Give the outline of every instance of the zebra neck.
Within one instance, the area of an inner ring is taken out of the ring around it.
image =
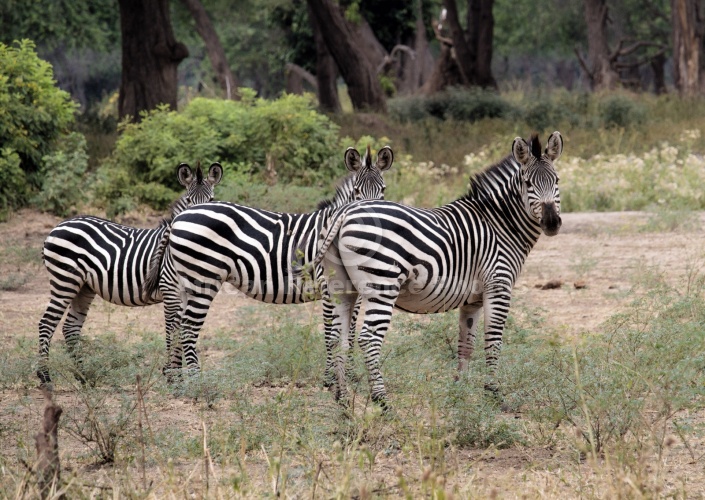
[[[495,232],[514,248],[527,255],[536,243],[541,233],[539,221],[535,220],[529,213],[525,205],[518,169],[515,174],[491,186],[482,186],[489,189],[478,189],[473,196],[462,198],[457,201],[467,205],[471,211],[479,214],[488,224],[494,228]]]

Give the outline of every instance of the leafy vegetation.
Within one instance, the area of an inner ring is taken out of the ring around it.
[[[0,167],[0,207],[0,216],[8,210],[22,205],[30,192],[40,184],[39,172],[43,164],[43,157],[54,150],[54,142],[73,123],[76,107],[66,92],[60,90],[55,86],[51,66],[37,56],[33,42],[25,40],[10,46],[0,43],[0,113]]]
[[[105,206],[110,214],[122,211],[136,202],[149,204],[161,210],[177,196],[178,185],[174,173],[175,166],[184,161],[191,163],[219,161],[226,167],[225,185],[239,183],[243,178],[273,184],[278,181],[286,183],[307,184],[327,181],[339,174],[340,152],[337,126],[325,116],[315,111],[311,99],[288,94],[274,101],[255,98],[252,92],[243,89],[244,97],[242,101],[196,98],[180,113],[163,108],[152,112],[139,123],[124,123],[114,151],[97,173],[96,202]]]
[[[126,343],[109,332],[82,344],[87,385],[75,381],[73,362],[57,342],[52,352],[52,369],[57,372],[57,396],[64,409],[61,428],[62,463],[72,465],[64,474],[64,485],[73,497],[97,487],[136,493],[149,489],[257,496],[273,493],[301,496],[315,488],[348,496],[379,489],[416,496],[430,492],[482,496],[484,491],[467,469],[482,459],[486,465],[502,448],[526,458],[548,448],[562,471],[559,482],[572,491],[600,480],[613,493],[623,479],[637,481],[644,495],[680,488],[652,471],[667,467],[666,451],[679,443],[692,453],[695,464],[703,459],[693,447],[701,435],[705,380],[704,364],[705,280],[697,271],[689,275],[688,286],[667,284],[658,274],[644,272],[632,288],[632,303],[595,330],[575,338],[562,338],[535,313],[513,308],[500,367],[505,410],[481,388],[485,373],[483,350],[478,348],[466,374],[455,382],[457,314],[450,313],[432,318],[395,313],[394,330],[385,342],[383,364],[394,406],[392,415],[382,416],[370,402],[360,353],[356,353],[355,370],[362,378],[351,383],[352,407],[344,413],[320,387],[324,357],[317,316],[298,306],[255,306],[240,310],[237,333],[228,327],[203,340],[204,373],[187,379],[179,392],[166,385],[160,375],[162,341],[158,334],[137,329]],[[30,342],[17,341],[0,354],[0,378],[7,403],[0,424],[0,438],[5,440],[0,491],[5,496],[19,488],[33,488],[34,478],[25,474],[17,458],[31,460],[33,430],[23,422],[37,401],[23,396],[34,383]],[[531,461],[531,475],[550,473],[552,466]],[[199,462],[199,471],[188,476],[178,471]],[[87,465],[112,463],[96,476]],[[155,484],[140,481],[145,468]],[[382,474],[392,462],[397,470]],[[692,492],[693,485],[683,485],[683,492]],[[586,466],[597,474],[585,476]]]

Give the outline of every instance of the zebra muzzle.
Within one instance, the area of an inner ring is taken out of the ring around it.
[[[542,203],[542,215],[540,225],[545,235],[550,236],[555,236],[559,231],[562,225],[562,221],[555,202]]]

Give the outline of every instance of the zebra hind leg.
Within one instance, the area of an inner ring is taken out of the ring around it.
[[[394,302],[398,293],[398,288],[396,294],[391,292],[383,297],[375,297],[374,302],[370,301],[370,297],[364,296],[363,305],[365,310],[363,327],[359,335],[358,342],[365,356],[372,401],[380,405],[384,413],[390,409],[380,367],[381,348],[391,320]]]
[[[353,351],[356,339],[357,320],[362,302],[362,295],[359,295],[354,305],[351,316],[348,338],[348,356],[346,368],[346,378],[352,382],[355,383],[359,382],[359,377],[354,368],[354,351]]]
[[[96,294],[91,289],[84,285],[71,302],[62,330],[66,343],[68,352],[74,360],[75,366],[74,376],[82,385],[88,381],[83,366],[83,358],[80,345],[81,331],[91,304]]]
[[[64,314],[69,306],[74,295],[68,296],[61,296],[52,288],[50,299],[46,309],[39,322],[39,343],[38,356],[39,354],[38,368],[36,374],[40,381],[40,386],[51,389],[51,379],[48,367],[48,359],[51,340]]]
[[[162,370],[169,384],[177,383],[181,380],[182,354],[179,332],[181,320],[181,299],[178,293],[168,290],[163,290],[166,337],[166,347],[167,361]]]

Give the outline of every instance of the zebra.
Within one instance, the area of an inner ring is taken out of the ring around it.
[[[199,162],[194,172],[186,163],[179,164],[176,171],[179,183],[186,188],[186,192],[172,204],[170,216],[162,220],[156,229],[140,229],[119,224],[94,216],[81,216],[69,219],[56,226],[49,234],[44,243],[43,252],[43,261],[50,275],[50,300],[39,322],[39,367],[37,373],[42,386],[49,386],[51,379],[47,365],[51,339],[61,319],[68,309],[62,331],[69,351],[77,362],[80,377],[80,360],[75,349],[90,306],[96,295],[114,304],[128,306],[144,306],[161,302],[161,296],[159,292],[146,296],[140,291],[150,265],[152,255],[175,216],[190,206],[213,200],[214,188],[222,179],[223,169],[219,163],[212,163],[205,178]]]
[[[310,262],[316,251],[316,240],[312,236],[319,233],[327,217],[340,207],[355,200],[383,198],[386,187],[382,173],[392,167],[393,153],[389,146],[381,147],[373,164],[369,145],[363,158],[354,148],[348,148],[344,156],[345,164],[350,173],[338,187],[334,198],[321,203],[315,212],[302,214],[279,213],[225,202],[208,203],[184,211],[175,218],[160,262],[154,262],[146,282],[145,293],[154,293],[157,274],[161,272],[162,283],[168,282],[163,291],[165,308],[174,311],[173,321],[167,321],[166,328],[167,345],[175,347],[168,350],[168,360],[164,370],[169,380],[184,361],[189,371],[197,372],[200,368],[195,345],[211,303],[222,286],[227,282],[248,296],[262,302],[276,304],[297,304],[313,300],[322,295],[324,299],[324,324],[330,324],[327,314],[333,312],[333,306],[325,301],[328,292],[324,287],[317,292],[301,285],[303,280],[292,275],[291,268],[294,261]],[[180,342],[175,343],[177,327]]]
[[[387,201],[362,201],[346,206],[329,218],[330,224],[319,237],[320,248],[312,264],[321,265],[336,303],[328,343],[335,351],[336,398],[345,405],[347,397],[345,363],[351,307],[361,295],[365,321],[357,339],[365,359],[372,399],[386,409],[387,397],[380,368],[380,349],[389,326],[394,307],[413,313],[437,313],[459,308],[458,371],[465,370],[473,350],[480,310],[484,307],[485,350],[488,378],[484,388],[498,396],[500,392],[495,381],[504,325],[508,315],[512,288],[530,251],[542,232],[548,236],[555,236],[561,228],[559,179],[553,164],[562,153],[563,141],[559,132],[553,132],[543,151],[537,134],[533,134],[528,144],[519,136],[513,141],[512,154],[473,177],[466,195],[444,206],[430,209],[418,209]]]

